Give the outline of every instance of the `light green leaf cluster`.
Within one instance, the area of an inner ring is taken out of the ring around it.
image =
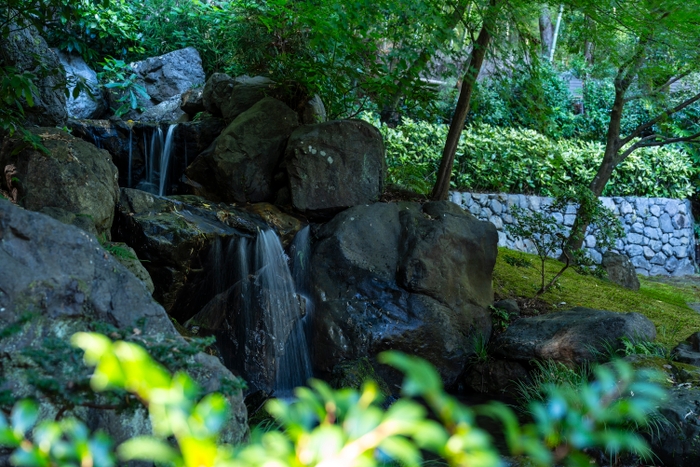
[[[38,418],[37,403],[25,401],[16,404],[9,422],[0,414],[0,444],[15,449],[11,461],[17,466],[85,465],[112,467],[116,461],[144,460],[179,467],[287,466],[372,467],[392,462],[415,467],[421,465],[423,453],[428,452],[443,458],[452,466],[477,467],[500,467],[503,462],[488,434],[475,424],[476,413],[502,420],[511,454],[527,456],[537,466],[548,466],[565,459],[571,465],[585,465],[584,448],[599,448],[614,452],[630,451],[646,455],[650,451],[641,437],[627,431],[622,424],[629,419],[642,425],[664,393],[656,386],[639,379],[638,374],[622,363],[611,369],[598,369],[596,380],[577,388],[546,387],[544,402],[531,406],[535,423],[521,427],[512,411],[503,405],[491,404],[476,409],[468,408],[446,393],[436,370],[424,360],[393,351],[380,354],[380,361],[406,374],[400,398],[387,409],[382,408],[382,397],[376,383],[367,380],[361,391],[350,389],[333,390],[323,381],[311,381],[309,387],[298,388],[294,401],[272,400],[267,407],[282,431],[253,432],[249,442],[238,447],[218,443],[218,436],[228,421],[228,403],[222,395],[212,393],[200,399],[201,391],[188,375],[181,373],[171,375],[141,347],[124,341],[113,342],[100,334],[78,333],[72,338],[73,344],[85,350],[85,362],[96,367],[91,383],[95,390],[124,389],[133,394],[148,407],[154,435],[133,438],[119,445],[114,456],[109,439],[100,433],[91,436],[82,422],[70,419],[57,422],[42,422],[30,433]]]
[[[570,139],[551,139],[533,130],[514,128],[503,128],[478,123],[465,129],[458,145],[452,179],[452,188],[465,191],[519,193],[553,196],[559,186],[589,185],[595,175],[603,156],[604,148],[603,144]],[[603,196],[636,196],[684,198],[696,192],[692,182],[699,170],[693,166],[691,156],[679,147],[664,146],[655,148],[642,148],[631,154],[616,170]],[[361,117],[379,127],[386,145],[389,182],[427,195],[434,182],[447,132],[447,125],[405,119],[397,129],[380,125],[377,118],[366,112]]]

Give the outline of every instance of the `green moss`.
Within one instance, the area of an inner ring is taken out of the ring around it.
[[[639,291],[627,290],[610,282],[587,275],[581,275],[569,268],[559,280],[559,285],[538,297],[542,302],[543,307],[558,310],[564,310],[579,306],[621,312],[637,312],[646,316],[656,325],[659,342],[670,349],[683,339],[700,329],[700,314],[689,307],[688,302],[700,302],[700,292],[697,286],[688,285],[680,286],[662,283],[655,279],[640,276],[641,287]],[[503,258],[508,254],[513,255],[512,251],[499,247],[499,254],[494,271],[493,286],[497,298],[530,298],[534,296],[539,284],[539,273],[533,268],[524,268],[511,265]],[[557,261],[548,259],[547,272],[548,281],[562,265]],[[535,259],[535,255],[521,254],[526,258]]]

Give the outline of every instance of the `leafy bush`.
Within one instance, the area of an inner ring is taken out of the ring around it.
[[[577,140],[553,139],[531,130],[498,127],[480,124],[466,128],[460,140],[453,169],[452,188],[465,191],[518,193],[554,196],[557,186],[588,185],[593,178],[602,159],[604,149],[602,144]],[[616,169],[604,192],[603,196],[638,196],[684,198],[696,192],[692,182],[698,173],[689,155],[678,147],[665,146],[658,148],[644,148],[634,152]],[[379,127],[385,142],[387,153],[388,181],[426,194],[434,183],[447,133],[447,125],[405,119],[396,129],[381,125],[375,116],[365,113],[362,118]]]
[[[210,394],[201,398],[198,386],[184,373],[171,374],[152,360],[144,349],[135,344],[122,341],[113,342],[99,334],[77,333],[71,340],[85,351],[85,362],[97,366],[90,382],[96,391],[119,389],[133,394],[148,407],[153,430],[153,436],[140,436],[126,441],[117,448],[115,457],[109,439],[103,434],[90,435],[83,423],[73,419],[40,422],[30,434],[38,419],[37,404],[27,401],[19,402],[12,411],[9,421],[0,412],[0,444],[14,449],[10,462],[24,466],[73,465],[114,466],[117,456],[120,461],[141,460],[183,467],[244,465],[249,466],[339,466],[362,465],[370,467],[392,461],[411,466],[420,466],[423,450],[438,455],[454,466],[486,467],[501,466],[502,462],[488,435],[475,425],[475,412],[444,392],[438,373],[426,361],[394,352],[383,353],[380,360],[406,373],[401,398],[386,410],[380,408],[381,397],[375,383],[366,381],[361,391],[350,389],[333,390],[323,382],[313,380],[308,388],[298,388],[295,401],[272,400],[267,407],[284,431],[253,432],[249,444],[235,447],[218,443],[218,435],[226,425],[229,409],[226,398],[218,394]],[[642,437],[621,427],[630,421],[643,424],[664,394],[659,386],[646,382],[646,375],[634,372],[627,364],[619,363],[612,368],[596,368],[596,381],[572,387],[544,386],[542,401],[530,404],[534,423],[521,428],[512,410],[496,403],[476,408],[476,413],[497,418],[503,422],[509,449],[514,454],[527,456],[536,466],[552,465],[566,459],[569,465],[588,466],[590,461],[584,450],[599,448],[614,452],[632,452],[648,457],[649,449]]]

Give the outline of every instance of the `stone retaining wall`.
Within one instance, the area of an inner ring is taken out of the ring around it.
[[[613,210],[620,220],[626,233],[626,237],[618,240],[614,251],[627,254],[639,274],[648,275],[686,275],[695,273],[695,252],[694,223],[689,201],[664,198],[613,197],[601,199],[605,206]],[[530,211],[538,211],[543,204],[551,202],[551,198],[521,195],[460,193],[452,192],[450,199],[480,219],[492,222],[499,231],[499,245],[515,250],[535,253],[531,242],[513,238],[504,227],[514,221],[510,213],[510,207],[515,205]],[[598,265],[602,259],[602,252],[595,248],[595,239],[591,234],[585,237],[584,245],[593,259]],[[553,214],[557,219],[567,227],[572,227],[575,217],[575,206],[569,206],[565,212]]]

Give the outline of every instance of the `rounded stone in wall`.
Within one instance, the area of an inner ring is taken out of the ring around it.
[[[653,265],[665,265],[666,262],[668,258],[667,255],[662,252],[658,252],[649,262]]]
[[[664,213],[659,217],[660,227],[663,233],[672,233],[674,230],[670,215],[668,213]]]
[[[673,249],[675,257],[679,259],[686,258],[688,255],[688,250],[686,246],[678,246]]]
[[[663,275],[667,275],[667,272],[664,266],[654,265],[649,271],[649,275],[652,276]]]
[[[656,217],[651,216],[646,218],[645,223],[646,226],[651,227],[658,228],[660,224],[659,223],[659,219]]]
[[[642,246],[635,244],[629,244],[625,247],[625,251],[631,258],[633,257],[642,256],[644,252]]]
[[[672,221],[672,225],[677,229],[684,229],[689,226],[689,222],[687,216],[684,214],[678,214],[673,217]]]
[[[576,218],[575,214],[568,214],[564,216],[564,225],[569,227],[573,226],[574,223]]]
[[[649,247],[644,247],[643,250],[645,258],[650,259],[654,257],[656,253],[654,250]]]
[[[620,203],[620,214],[623,215],[633,214],[634,213],[634,209],[630,203],[626,200],[625,200]]]
[[[650,239],[654,240],[658,240],[660,237],[659,231],[657,228],[651,227],[647,227],[643,229],[643,232],[644,236]]]
[[[666,203],[665,207],[665,211],[672,217],[675,216],[678,212],[678,204],[676,200],[670,200]]]
[[[627,238],[628,244],[642,245],[644,237],[643,236],[638,234],[631,233],[627,235]]]
[[[679,262],[678,261],[675,257],[670,257],[667,261],[665,265],[665,269],[670,273],[676,270],[678,266]]]
[[[650,241],[649,247],[656,253],[660,251],[663,245],[662,241],[654,240],[652,241]]]
[[[641,223],[637,222],[633,224],[632,224],[630,228],[630,231],[634,233],[640,234],[644,233],[644,225]]]
[[[651,263],[642,256],[636,256],[632,257],[631,253],[630,255],[632,264],[636,267],[634,268],[639,268],[649,270],[651,267]]]
[[[649,210],[653,217],[658,218],[661,213],[661,209],[657,204],[656,206],[655,204],[650,206]]]
[[[494,198],[491,202],[490,207],[494,214],[498,215],[502,213],[503,211],[503,206],[499,200],[495,199]]]
[[[666,255],[668,256],[672,256],[674,253],[674,251],[671,245],[667,244],[664,244],[661,251]]]

